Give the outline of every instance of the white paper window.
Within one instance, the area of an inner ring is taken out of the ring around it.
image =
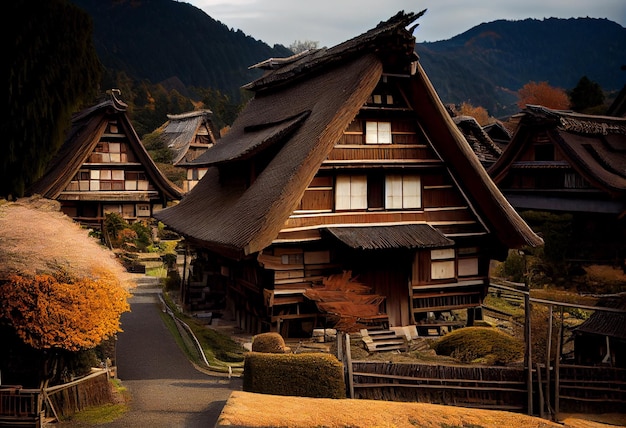
[[[112,173],[112,179],[115,180],[120,180],[118,181],[124,180],[124,170],[113,170]]]
[[[455,277],[455,263],[453,259],[449,261],[435,261],[431,263],[431,279],[449,279]]]
[[[417,208],[421,208],[421,188],[420,177],[416,175],[390,175],[386,177],[385,190],[385,197],[386,201],[385,205],[387,209]]]
[[[365,175],[351,176],[342,175],[337,176],[335,189],[336,199],[336,209],[341,210],[350,210],[367,209],[367,179]]]
[[[455,252],[454,248],[450,248],[446,249],[443,249],[431,250],[431,260],[452,259],[455,257]]]
[[[458,277],[465,276],[473,276],[478,275],[478,258],[461,258],[458,262]]]
[[[391,122],[380,122],[366,121],[366,144],[392,144],[391,129]]]

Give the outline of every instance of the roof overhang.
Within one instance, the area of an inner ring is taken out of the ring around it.
[[[449,247],[454,245],[454,241],[446,237],[440,232],[427,224],[403,224],[401,225],[373,225],[337,227],[328,227],[321,230],[321,234],[330,236],[338,240],[353,249],[368,250],[395,249],[405,249],[434,248]]]

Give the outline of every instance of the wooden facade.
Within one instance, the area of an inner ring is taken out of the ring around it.
[[[626,266],[626,119],[613,117],[585,115],[566,111],[557,111],[538,106],[528,106],[517,119],[518,126],[512,140],[497,162],[489,169],[489,173],[510,202],[519,212],[530,210],[572,214],[572,235],[575,245],[570,246],[566,259]]]
[[[109,99],[75,114],[72,119],[72,125],[65,142],[40,179],[27,192],[60,201],[62,212],[87,227],[100,228],[107,213],[118,213],[130,222],[150,219],[156,211],[164,208],[169,201],[180,199],[181,191],[160,172],[141,143],[126,113],[126,105],[111,92]]]
[[[187,309],[219,310],[218,301],[234,314],[242,328],[250,332],[278,331],[284,336],[309,335],[315,326],[338,326],[347,331],[369,325],[403,326],[434,321],[440,312],[479,307],[487,290],[489,260],[505,258],[508,248],[542,243],[498,191],[433,90],[414,53],[415,39],[405,28],[421,15],[400,13],[370,31],[330,49],[320,49],[284,59],[272,59],[257,65],[267,74],[245,87],[256,93],[226,136],[194,162],[208,168],[206,175],[180,203],[157,214],[157,218],[184,236],[191,249],[192,269],[184,271],[183,302]],[[221,298],[214,298],[213,290],[219,290]]]
[[[191,190],[206,173],[207,168],[190,164],[208,149],[213,146],[219,137],[219,133],[211,120],[212,112],[206,109],[193,111],[175,115],[167,115],[168,121],[152,133],[155,138],[159,139],[163,146],[168,148],[172,153],[172,164],[185,170],[185,178],[182,191],[186,193]]]

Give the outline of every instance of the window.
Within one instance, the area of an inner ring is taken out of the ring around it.
[[[457,250],[458,258],[458,276],[460,277],[475,276],[479,274],[479,256],[477,247],[468,247],[464,248],[460,248]]]
[[[448,249],[443,249],[431,250],[431,279],[448,279],[455,278],[455,251],[452,247]]]
[[[421,208],[421,188],[420,177],[416,175],[387,175],[385,182],[385,208],[391,209]]]
[[[367,209],[367,177],[364,175],[348,176],[350,175],[340,175],[336,177],[335,196],[335,208],[338,210],[352,210]]]
[[[391,122],[380,122],[366,121],[366,144],[392,144],[391,127]]]

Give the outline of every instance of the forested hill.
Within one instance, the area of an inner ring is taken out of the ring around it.
[[[101,62],[109,69],[123,71],[132,78],[138,80],[146,79],[153,83],[180,81],[186,88],[191,86],[218,89],[223,93],[237,99],[240,87],[260,76],[260,70],[248,70],[249,66],[271,57],[284,57],[293,54],[287,48],[277,45],[272,48],[265,43],[245,34],[239,30],[235,31],[190,4],[171,0],[70,0],[83,9],[92,17],[94,24],[94,43]]]
[[[626,63],[626,28],[606,19],[580,18],[562,19],[550,18],[542,20],[530,19],[518,21],[499,20],[479,25],[448,40],[429,43],[420,43],[416,48],[422,64],[443,101],[448,102],[466,101],[487,108],[492,115],[508,115],[516,112],[516,91],[530,81],[546,81],[552,86],[568,90],[574,88],[581,77],[585,75],[600,85],[605,91],[620,90],[626,83],[626,72],[619,69]],[[419,26],[415,35],[419,40]]]
[[[550,18],[542,20],[529,19],[518,21],[500,20],[479,25],[448,40],[418,44],[416,48],[422,64],[444,102],[457,104],[465,102],[484,107],[494,116],[506,116],[517,112],[517,90],[530,81],[547,81],[550,85],[568,90],[573,88],[584,74],[607,91],[620,89],[626,82],[626,71],[621,71],[620,66],[626,64],[626,28],[606,19],[579,18],[565,19]],[[271,47],[239,30],[235,31],[190,4],[171,0],[70,0],[86,11],[93,18],[95,46],[102,63],[109,69],[122,71],[136,81],[148,80],[152,83],[163,83],[185,95],[184,88],[193,86],[216,89],[239,102],[240,87],[260,76],[260,70],[250,70],[249,66],[271,57],[284,57],[292,54],[286,47],[279,45]],[[414,35],[420,39],[418,26]],[[421,20],[429,19],[427,13]]]

